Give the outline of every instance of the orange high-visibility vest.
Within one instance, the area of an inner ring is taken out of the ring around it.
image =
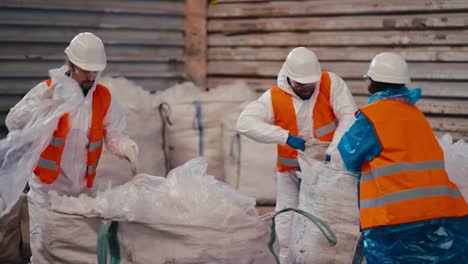
[[[312,113],[314,129],[314,137],[319,140],[324,141],[331,141],[337,126],[337,121],[331,105],[330,104],[331,82],[330,77],[328,72],[322,72],[320,83],[319,92]],[[286,130],[288,130],[291,135],[298,136],[299,133],[296,115],[293,103],[292,96],[278,87],[274,87],[270,89],[274,115],[275,125],[279,126]],[[282,172],[290,170],[298,170],[298,162],[297,158],[298,154],[297,150],[287,145],[278,145],[278,156],[277,165],[278,171]]]
[[[365,162],[362,166],[360,184],[360,217],[362,229],[428,220],[446,217],[456,217],[468,215],[468,206],[456,185],[450,181],[444,167],[444,159],[443,152],[429,124],[421,111],[413,105],[394,100],[382,100],[364,107],[360,111],[372,122],[383,149],[380,154],[369,162]]]
[[[103,121],[111,102],[111,95],[108,89],[104,86],[97,84],[93,95],[91,129],[90,127],[88,150],[87,157],[86,184],[88,188],[92,187],[96,173],[96,168],[98,164],[100,156],[102,152],[104,133]],[[51,184],[55,182],[59,175],[61,167],[61,159],[69,129],[69,114],[65,113],[59,120],[58,125],[52,136],[50,143],[42,153],[34,170],[35,175],[45,184]],[[48,87],[51,87],[51,81],[50,79],[45,82]]]

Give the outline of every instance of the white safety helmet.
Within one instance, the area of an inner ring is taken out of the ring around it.
[[[384,52],[375,56],[371,62],[367,74],[363,77],[370,78],[374,81],[387,83],[398,84],[407,84],[411,82],[408,65],[404,59],[399,55],[395,53],[389,52]]]
[[[106,65],[106,55],[104,47],[102,40],[95,35],[88,32],[83,32],[85,33],[80,33],[73,38],[68,46],[65,50],[65,52],[69,60],[80,68],[87,71],[101,71],[105,69]]]
[[[308,49],[304,47],[297,47],[290,51],[285,61],[284,66],[287,76],[291,79],[295,81],[304,84],[313,83],[319,81],[321,77],[321,69],[320,64],[315,53]]]

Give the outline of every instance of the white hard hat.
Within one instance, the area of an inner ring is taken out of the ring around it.
[[[105,69],[106,65],[106,55],[104,47],[102,40],[95,35],[88,32],[83,32],[85,33],[80,33],[73,38],[68,46],[65,50],[66,55],[71,62],[79,67],[84,70],[91,71],[101,71]]]
[[[297,82],[304,84],[318,82],[321,77],[321,69],[320,64],[315,53],[308,49],[304,47],[297,47],[290,51],[285,61],[284,66],[287,76],[291,79]]]
[[[395,53],[389,52],[384,52],[375,56],[371,62],[367,74],[363,77],[370,78],[374,81],[387,83],[398,84],[407,84],[411,82],[408,65],[404,59],[399,55]]]

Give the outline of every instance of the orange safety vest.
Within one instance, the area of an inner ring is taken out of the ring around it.
[[[331,82],[329,72],[322,72],[320,82],[319,92],[312,113],[314,128],[314,137],[319,140],[324,141],[331,141],[337,126],[337,122],[330,102]],[[293,103],[292,96],[278,87],[273,87],[271,90],[271,97],[274,115],[275,125],[282,127],[283,129],[288,130],[291,135],[298,136],[299,133],[296,115]],[[281,172],[298,169],[298,162],[297,158],[298,154],[297,150],[287,145],[278,145],[278,154],[277,167],[279,172]]]
[[[361,172],[360,185],[360,217],[362,229],[428,220],[446,217],[458,217],[468,215],[468,206],[456,185],[450,181],[444,167],[444,157],[443,152],[429,124],[421,111],[413,105],[394,100],[382,100],[364,107],[360,111],[372,122],[383,149],[380,154],[370,161],[363,163]]]
[[[104,133],[103,121],[111,102],[111,95],[108,89],[104,86],[97,84],[93,94],[91,127],[89,135],[89,140],[87,157],[86,184],[88,188],[92,187],[96,174],[96,170],[102,150]],[[64,148],[67,135],[69,131],[69,114],[65,113],[59,120],[58,125],[52,136],[50,143],[42,153],[34,170],[34,174],[45,184],[51,184],[55,182],[59,175],[61,167],[61,159]],[[51,79],[46,81],[47,87],[51,87]]]

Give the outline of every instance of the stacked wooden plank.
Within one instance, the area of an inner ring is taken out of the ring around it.
[[[29,89],[39,82],[47,78],[49,69],[61,66],[65,60],[64,48],[77,33],[85,31],[93,32],[104,41],[108,59],[108,67],[105,72],[113,76],[123,76],[152,91],[166,88],[186,78],[183,59],[184,53],[184,34],[185,4],[183,0],[134,1],[126,0],[97,1],[91,0],[76,1],[44,0],[1,0],[0,5],[0,118],[2,125],[6,113]]]
[[[365,104],[368,98],[364,75],[372,57],[383,51],[398,52],[408,60],[413,81],[409,86],[423,88],[423,96],[418,105],[427,115],[435,131],[439,134],[449,132],[456,138],[468,139],[468,19],[468,2],[461,0],[417,0],[413,1],[393,0],[386,1],[370,0],[261,1],[251,1],[229,0],[210,5],[208,9],[208,87],[215,87],[220,84],[240,79],[244,80],[260,91],[266,90],[276,83],[275,78],[287,53],[295,46],[307,46],[316,52],[322,64],[323,69],[335,72],[345,79],[359,105]]]

